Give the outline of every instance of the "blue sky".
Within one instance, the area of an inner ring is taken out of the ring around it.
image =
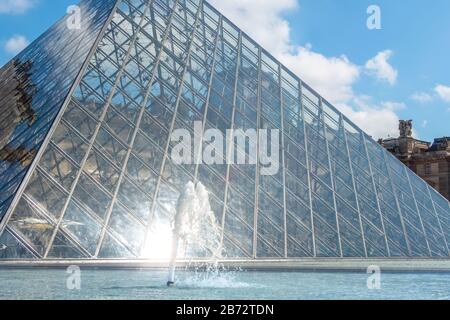
[[[355,122],[376,138],[380,137],[397,136],[398,119],[414,119],[414,134],[421,139],[431,140],[435,137],[450,136],[450,0],[433,0],[432,5],[427,0],[378,0],[374,1],[358,0],[210,0],[213,4],[241,28],[248,33],[314,88],[334,104]],[[0,65],[6,63],[22,47],[36,38],[64,14],[69,5],[76,4],[78,0],[0,0]],[[366,8],[375,3],[381,10],[381,30],[368,30],[366,21],[369,17]]]
[[[450,1],[442,0],[425,1],[419,0],[374,1],[354,0],[335,1],[331,0],[321,0],[317,1],[301,1],[299,11],[289,14],[288,18],[292,25],[292,38],[299,43],[311,43],[314,50],[328,56],[336,56],[344,54],[353,62],[363,66],[375,53],[386,50],[392,50],[392,56],[388,61],[398,73],[395,85],[390,85],[383,81],[364,76],[354,86],[356,92],[373,96],[379,101],[393,101],[405,104],[404,108],[396,111],[399,118],[415,119],[415,130],[421,139],[429,139],[450,134],[450,100],[446,101],[434,90],[439,85],[450,87]],[[366,8],[373,3],[377,3],[381,9],[382,30],[370,30],[364,27],[367,19]]]

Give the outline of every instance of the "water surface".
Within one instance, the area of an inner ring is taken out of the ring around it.
[[[381,278],[381,290],[368,290],[367,285],[368,274],[362,273],[314,272],[224,272],[216,274],[184,271],[178,273],[177,287],[167,288],[165,284],[167,275],[165,271],[143,270],[103,270],[89,269],[81,270],[81,290],[67,290],[67,280],[70,275],[64,269],[0,269],[0,299],[144,299],[148,300],[173,299],[237,299],[242,300],[278,299],[299,300],[322,299],[450,299],[450,273],[382,273]]]

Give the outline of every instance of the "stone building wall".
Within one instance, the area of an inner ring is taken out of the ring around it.
[[[381,140],[378,142],[405,164],[413,171],[430,184],[434,188],[440,192],[443,196],[450,200],[450,137],[438,138],[432,143],[415,139],[412,136],[412,120],[405,121],[401,120],[399,126],[400,136],[397,138]]]

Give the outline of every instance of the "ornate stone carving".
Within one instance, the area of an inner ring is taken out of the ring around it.
[[[413,120],[400,120],[399,124],[400,136],[402,138],[408,137],[412,137],[412,124]]]

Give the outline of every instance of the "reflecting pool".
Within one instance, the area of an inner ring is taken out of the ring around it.
[[[232,272],[210,273],[182,271],[177,274],[178,280],[176,287],[166,288],[167,272],[151,270],[111,270],[81,269],[80,290],[69,290],[67,284],[71,276],[63,269],[0,269],[0,299],[144,299],[150,300],[157,299],[246,299],[286,299],[290,300],[331,299],[450,299],[450,273],[382,273],[381,278],[381,290],[369,290],[367,284],[368,275],[364,273],[314,272]]]

